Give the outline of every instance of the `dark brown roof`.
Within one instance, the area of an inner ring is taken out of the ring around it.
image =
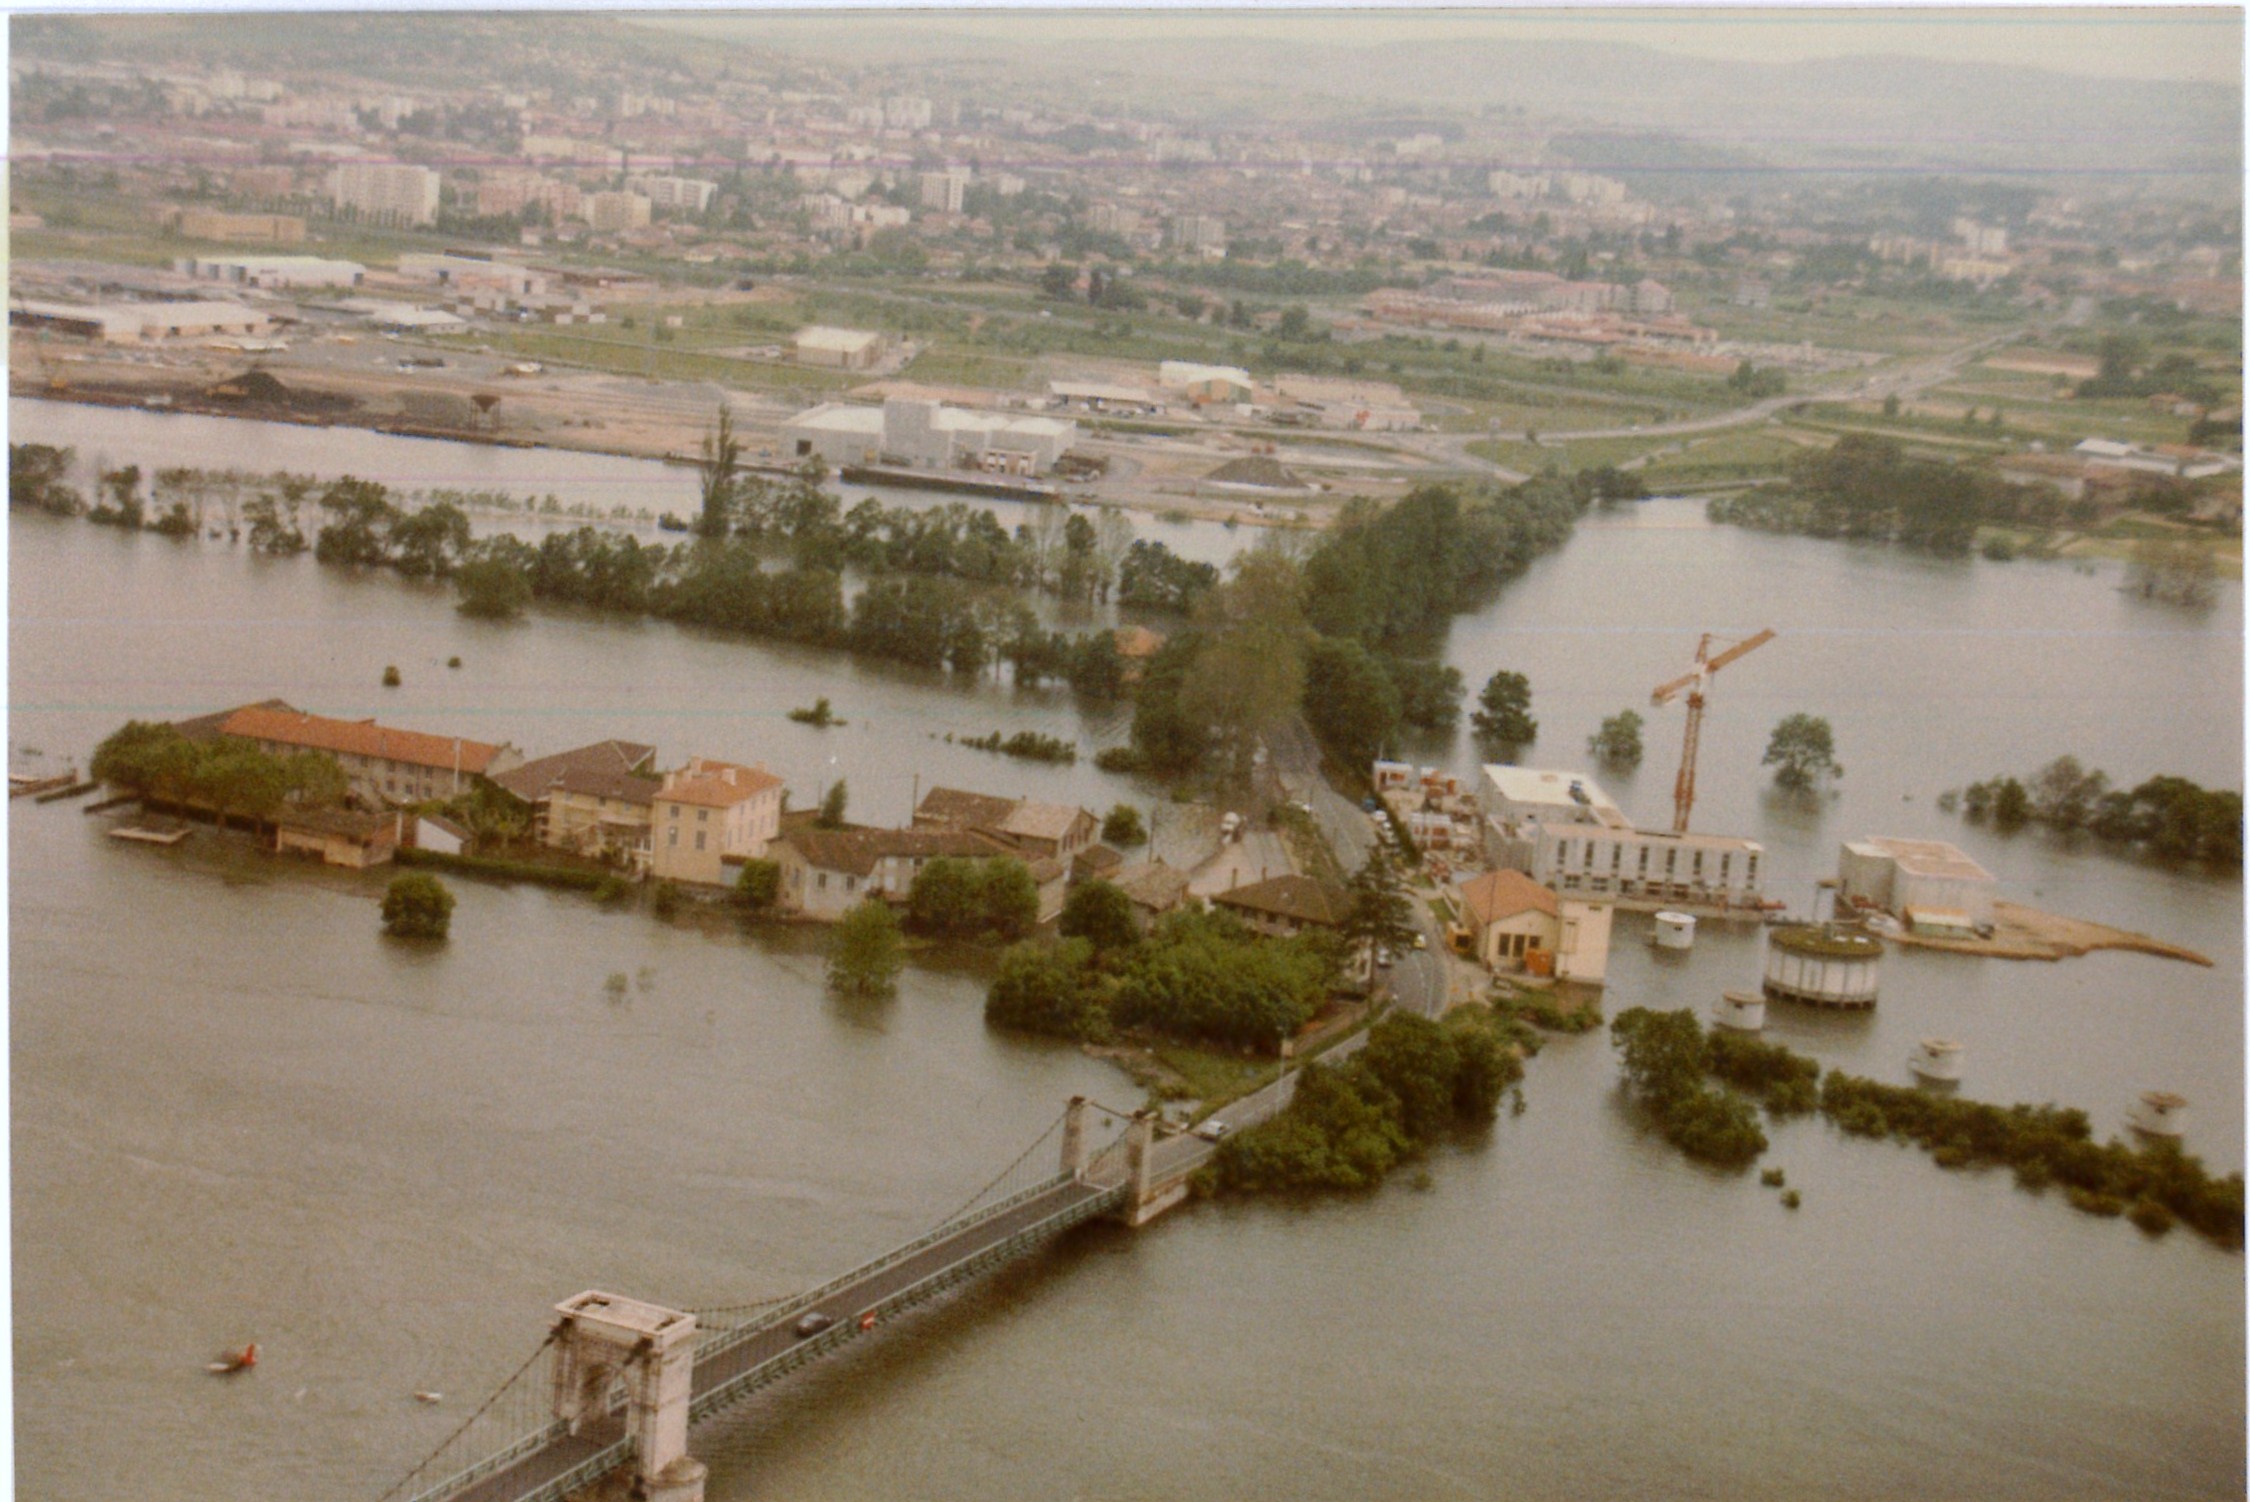
[[[862,829],[824,830],[806,827],[785,830],[776,842],[789,845],[813,867],[863,876],[871,874],[879,860],[892,857],[929,859],[943,857],[977,859],[997,856],[1014,857],[1014,852],[992,840],[966,831],[918,829]]]
[[[1095,844],[1078,853],[1073,860],[1072,875],[1075,880],[1099,879],[1114,873],[1124,865],[1124,857],[1119,851],[1104,844]]]
[[[938,786],[923,798],[914,815],[916,820],[962,828],[996,827],[1008,818],[1018,804],[1016,800]]]
[[[285,808],[275,813],[273,822],[278,830],[288,830],[340,837],[364,843],[396,834],[399,816],[391,812],[365,812],[338,808],[304,809]]]
[[[525,763],[493,779],[499,786],[527,802],[537,803],[551,791],[559,790],[584,796],[602,797],[647,806],[660,783],[635,771],[646,771],[655,754],[655,748],[611,739]]]
[[[1294,874],[1276,877],[1213,895],[1210,900],[1217,905],[1266,916],[1274,916],[1329,926],[1341,925],[1347,908],[1344,899],[1314,878]]]
[[[1175,870],[1159,862],[1144,862],[1121,868],[1107,879],[1136,904],[1157,913],[1167,912],[1180,904],[1187,892],[1188,880],[1186,873]]]

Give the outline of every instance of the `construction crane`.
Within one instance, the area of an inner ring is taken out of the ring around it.
[[[1695,771],[1701,722],[1709,680],[1717,671],[1774,638],[1776,633],[1769,627],[1712,655],[1714,635],[1706,632],[1699,641],[1694,670],[1655,689],[1650,702],[1658,707],[1669,703],[1684,690],[1687,695],[1687,714],[1682,757],[1675,787],[1674,833],[1686,833],[1695,792]]]

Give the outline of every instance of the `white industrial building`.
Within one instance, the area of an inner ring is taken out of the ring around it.
[[[972,468],[1017,475],[1039,475],[1048,472],[1076,439],[1077,423],[1066,419],[1009,415],[948,407],[929,400],[892,397],[877,407],[830,403],[800,414],[785,427],[786,451],[794,457],[818,456],[835,466],[895,462],[936,469]]]
[[[333,205],[340,212],[349,210],[368,221],[423,226],[433,222],[440,202],[440,175],[435,169],[411,164],[367,162],[348,162],[337,167],[330,180]]]
[[[1757,842],[1733,837],[1635,829],[1619,807],[1590,779],[1567,772],[1488,764],[1482,770],[1477,799],[1484,816],[1487,857],[1495,867],[1519,871],[1559,893],[1603,896],[1623,907],[1648,910],[1666,906],[1742,909],[1760,905],[1763,849]]]
[[[398,256],[397,275],[408,280],[431,282],[464,292],[497,291],[516,298],[547,293],[551,279],[547,274],[514,262],[448,253],[406,253]]]
[[[1249,373],[1243,368],[1209,365],[1193,362],[1168,360],[1159,363],[1158,384],[1166,390],[1179,391],[1194,403],[1246,403],[1252,399],[1253,387]]]
[[[1943,841],[1870,837],[1842,844],[1838,871],[1839,901],[1846,905],[1875,907],[1899,917],[1917,931],[1969,930],[1991,921],[1996,878],[1958,848]]]
[[[888,341],[882,333],[816,325],[800,330],[791,341],[792,356],[800,363],[849,370],[864,370],[873,367],[887,351]]]
[[[301,255],[186,257],[174,261],[175,270],[192,277],[270,289],[357,286],[366,276],[366,267],[354,262]]]
[[[171,337],[205,337],[218,334],[255,335],[266,333],[271,325],[266,314],[236,304],[212,301],[77,304],[17,298],[11,309],[10,323],[20,326],[51,329],[102,342],[134,342]]]

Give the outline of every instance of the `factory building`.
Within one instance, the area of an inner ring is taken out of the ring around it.
[[[791,346],[793,358],[800,363],[849,370],[866,370],[878,363],[887,351],[888,342],[882,333],[823,326],[810,326],[795,334]]]
[[[1974,931],[1975,926],[1991,922],[1996,879],[1957,847],[1942,841],[1871,837],[1842,844],[1838,874],[1839,902],[1847,906],[1877,908],[1897,916],[1918,932]]]
[[[1612,800],[1589,779],[1567,772],[1489,765],[1482,769],[1477,801],[1484,816],[1487,859],[1497,868],[1519,871],[1561,895],[1603,896],[1626,908],[1648,910],[1668,906],[1738,909],[1760,906],[1763,850],[1756,842],[1733,837],[1636,829]]]
[[[366,268],[359,263],[301,255],[263,256],[205,257],[184,258],[174,261],[175,270],[186,276],[268,289],[357,286],[365,278]]]
[[[101,342],[118,343],[182,337],[206,337],[219,334],[258,335],[267,332],[271,323],[265,314],[235,304],[209,301],[72,304],[18,298],[10,311],[10,322],[17,326],[49,329]]]
[[[1249,373],[1242,368],[1207,365],[1183,361],[1162,361],[1159,366],[1159,386],[1166,390],[1179,392],[1188,400],[1198,405],[1214,403],[1246,403],[1252,399],[1253,387]]]
[[[785,427],[786,454],[796,459],[816,455],[836,466],[895,462],[936,469],[972,468],[1015,475],[1045,475],[1076,439],[1076,422],[1065,419],[1015,416],[947,407],[933,401],[893,397],[879,407],[827,403],[799,415]]]

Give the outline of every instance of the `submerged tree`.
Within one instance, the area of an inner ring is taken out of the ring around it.
[[[1602,764],[1621,769],[1636,767],[1643,756],[1642,731],[1643,719],[1636,711],[1628,709],[1603,720],[1599,729],[1589,740],[1588,749]]]
[[[1476,734],[1492,741],[1509,745],[1525,745],[1536,739],[1538,721],[1530,715],[1531,687],[1526,674],[1502,670],[1493,674],[1480,694],[1478,711],[1471,717]]]
[[[1789,715],[1775,726],[1761,764],[1776,766],[1775,782],[1788,789],[1809,789],[1821,776],[1841,777],[1844,769],[1834,758],[1832,730],[1827,719],[1801,713]]]
[[[828,956],[827,983],[830,989],[844,996],[887,997],[895,993],[895,979],[904,962],[898,922],[889,905],[878,898],[867,898],[848,911],[834,928]]]

